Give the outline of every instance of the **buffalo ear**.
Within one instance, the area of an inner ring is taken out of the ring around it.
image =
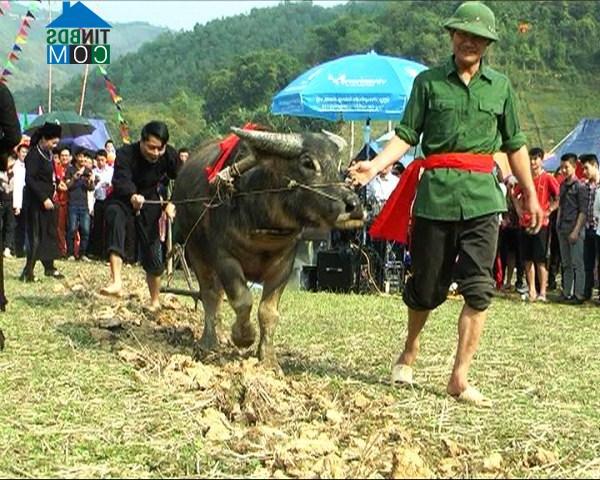
[[[339,152],[343,151],[347,146],[347,143],[345,139],[333,133],[323,129],[322,133],[326,135],[328,139],[332,141],[337,147]]]
[[[299,156],[303,149],[303,136],[296,133],[278,133],[255,130],[245,130],[234,127],[231,127],[231,131],[236,135],[247,142],[253,148],[291,158]]]

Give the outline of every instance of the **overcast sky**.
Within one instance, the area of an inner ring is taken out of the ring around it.
[[[274,6],[281,2],[274,0],[253,0],[241,1],[237,0],[225,1],[162,1],[158,0],[150,1],[139,0],[135,1],[107,0],[83,1],[83,3],[104,19],[110,23],[121,22],[144,21],[154,25],[168,27],[174,30],[185,29],[192,29],[196,23],[203,24],[211,20],[249,12],[254,8],[262,8]],[[335,6],[346,2],[346,0],[314,0],[313,4],[325,7]],[[62,12],[62,1],[52,0],[53,19]],[[43,4],[47,9],[48,1],[44,0]],[[27,4],[28,2],[18,2]]]

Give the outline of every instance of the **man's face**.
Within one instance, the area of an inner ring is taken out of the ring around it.
[[[65,149],[63,149],[60,153],[59,158],[60,156],[60,161],[61,165],[66,166],[70,165],[71,160],[71,156],[69,150]]]
[[[562,161],[561,164],[560,171],[561,169],[561,174],[566,178],[568,178],[575,174],[575,166],[569,161]]]
[[[77,153],[75,157],[76,165],[77,168],[81,168],[83,166],[84,162],[84,157],[83,153]]]
[[[57,147],[60,141],[60,140],[59,136],[55,138],[49,138],[51,139],[42,138],[40,141],[40,147],[45,150],[47,151],[51,151]]]
[[[531,171],[533,176],[537,176],[541,173],[542,169],[542,158],[538,156],[533,156],[535,157],[530,157],[530,163]]]
[[[592,179],[596,179],[598,172],[598,167],[592,163],[588,162],[587,162],[583,164],[583,171],[585,178],[589,180]]]
[[[490,42],[489,40],[460,30],[455,30],[451,32],[451,36],[455,58],[458,64],[466,66],[470,66],[475,64],[480,61],[485,52],[486,49]]]
[[[179,155],[179,159],[182,164],[183,164],[188,160],[189,156],[189,152],[180,152]]]
[[[147,140],[140,140],[140,146],[141,152],[144,158],[151,163],[156,163],[159,159],[166,151],[166,144],[163,145],[160,139],[150,134]]]
[[[98,168],[101,169],[105,166],[107,161],[106,157],[102,155],[98,155],[96,158],[96,163]]]
[[[84,155],[83,158],[83,166],[88,169],[93,169],[93,160],[90,156],[86,155]]]

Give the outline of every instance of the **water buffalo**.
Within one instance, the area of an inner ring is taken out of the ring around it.
[[[246,348],[254,343],[256,332],[250,320],[253,297],[247,285],[248,281],[264,285],[258,311],[260,338],[257,354],[260,360],[273,367],[278,367],[272,338],[279,318],[279,302],[292,268],[301,232],[306,227],[335,228],[356,228],[362,225],[364,214],[357,195],[341,181],[338,163],[345,141],[330,133],[279,133],[231,128],[241,140],[231,156],[228,165],[236,174],[233,193],[225,199],[205,177],[204,170],[219,154],[219,142],[207,144],[183,166],[175,183],[173,199],[179,202],[184,199],[212,198],[211,206],[207,207],[205,202],[178,203],[175,228],[179,238],[188,240],[185,245],[186,255],[199,282],[204,313],[204,330],[198,346],[201,350],[214,350],[225,338],[217,315],[224,291],[237,316],[230,335],[235,346]]]

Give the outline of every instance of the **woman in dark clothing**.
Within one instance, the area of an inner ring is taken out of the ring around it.
[[[30,241],[30,247],[27,253],[27,260],[20,278],[23,282],[35,282],[34,269],[36,261],[40,259],[44,267],[46,276],[57,278],[65,278],[54,266],[54,260],[59,257],[57,234],[56,217],[52,200],[55,190],[52,151],[58,144],[61,136],[61,126],[56,124],[46,123],[33,134],[30,145],[30,149],[25,160],[26,170],[26,176],[24,194],[24,205],[26,209],[28,222],[28,234]]]

